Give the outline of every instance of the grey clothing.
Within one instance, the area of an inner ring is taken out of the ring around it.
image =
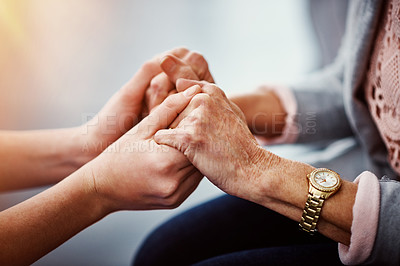
[[[297,120],[300,131],[298,142],[304,143],[322,140],[332,140],[354,135],[368,157],[370,162],[365,168],[379,177],[385,176],[390,179],[380,180],[380,212],[378,230],[372,254],[366,263],[385,265],[400,265],[400,186],[398,174],[392,170],[387,159],[388,153],[369,111],[368,107],[364,99],[364,89],[363,85],[368,64],[375,38],[375,33],[380,17],[383,1],[371,0],[353,0],[349,4],[345,34],[337,57],[332,64],[320,71],[311,75],[304,80],[292,86],[298,106],[298,113]]]

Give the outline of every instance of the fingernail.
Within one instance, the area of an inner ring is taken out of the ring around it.
[[[191,87],[184,91],[183,94],[185,97],[189,97],[193,96],[199,87],[199,85],[195,85]]]
[[[176,67],[176,63],[171,57],[167,56],[166,56],[161,60],[160,64],[164,71],[165,70],[166,72],[170,72],[174,71],[175,67]]]

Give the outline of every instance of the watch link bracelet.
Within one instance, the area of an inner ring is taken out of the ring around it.
[[[300,229],[309,233],[312,235],[317,231],[317,225],[323,205],[325,200],[338,191],[341,185],[341,180],[339,174],[331,170],[324,168],[318,168],[306,176],[309,182],[309,190],[308,197],[302,216],[301,220],[299,224]]]

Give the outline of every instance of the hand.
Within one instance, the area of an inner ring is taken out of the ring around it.
[[[176,207],[195,189],[203,176],[179,151],[170,147],[158,144],[152,139],[154,134],[157,130],[166,128],[186,106],[194,95],[200,91],[200,86],[194,86],[183,93],[174,94],[170,96],[147,117],[109,147],[99,156],[84,167],[92,173],[87,181],[90,187],[113,211],[120,210],[134,210],[168,208]]]
[[[171,146],[184,153],[194,166],[214,184],[227,193],[237,196],[254,193],[257,188],[257,178],[269,163],[274,163],[274,157],[261,147],[257,143],[241,116],[237,114],[238,111],[221,90],[216,86],[212,84],[198,83],[202,88],[203,93],[197,94],[183,112],[177,118],[180,122],[175,129],[159,130],[153,138],[157,143]],[[185,81],[178,81],[178,87],[184,85],[179,83],[189,83]],[[269,156],[270,161],[264,161]],[[188,114],[186,110],[192,110]],[[189,82],[192,84],[197,82]]]
[[[190,51],[185,48],[176,48],[176,50],[180,52],[166,54],[162,57],[160,65],[163,72],[152,79],[149,89],[146,92],[145,102],[146,102],[147,111],[150,112],[169,95],[177,92],[175,86],[176,82],[179,78],[183,78],[195,80],[203,80],[214,83],[213,78],[209,70],[207,62],[202,55],[196,52]]]
[[[147,115],[145,100],[145,93],[153,86],[158,83],[152,80],[161,75],[162,71],[160,64],[161,59],[167,55],[178,58],[183,57],[187,58],[188,62],[192,62],[195,68],[200,74],[202,70],[198,68],[205,65],[198,63],[194,54],[189,55],[187,49],[183,48],[177,48],[156,56],[152,59],[143,64],[136,74],[115,94],[112,97],[95,117],[85,124],[78,128],[78,136],[85,136],[82,146],[82,151],[84,151],[86,156],[84,160],[86,162],[92,159],[99,154],[112,143],[114,142],[134,126]],[[174,75],[181,75],[182,70],[174,71]]]
[[[182,78],[177,81],[177,91],[181,92],[194,85],[202,85],[205,90],[211,92],[209,93],[213,93],[208,89],[210,87],[204,85],[209,85],[209,83],[204,81],[199,82],[197,81],[185,79]],[[181,120],[193,111],[196,107],[193,105],[189,105],[174,121],[170,126],[170,128],[174,128],[179,124]],[[246,119],[243,113],[237,105],[233,102],[229,100],[227,102],[233,111],[242,121],[246,122]],[[225,93],[221,90],[220,89],[220,93],[225,99],[226,97]]]
[[[281,135],[285,126],[287,114],[279,98],[276,94],[276,91],[282,90],[282,86],[274,85],[265,85],[259,87],[258,90],[252,93],[248,93],[230,98],[230,100],[236,104],[243,112],[246,118],[247,123],[252,133],[255,135],[264,137],[268,139],[272,139]]]

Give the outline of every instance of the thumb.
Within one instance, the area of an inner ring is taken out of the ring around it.
[[[167,128],[185,108],[189,103],[193,96],[202,91],[199,85],[195,85],[183,92],[178,93],[171,95],[164,100],[152,113],[141,121],[138,125],[138,134],[140,134],[145,138],[149,138],[153,136],[158,130]]]
[[[136,101],[140,98],[140,102],[144,96],[144,94],[150,83],[153,77],[154,77],[162,71],[156,59],[152,59],[144,64],[126,84],[122,88],[122,90],[126,91],[131,98]]]
[[[166,145],[174,148],[178,150],[183,153],[184,153],[186,149],[189,144],[186,140],[188,140],[184,137],[187,136],[188,132],[187,132],[182,128],[177,128],[173,129],[166,129],[157,131],[157,132],[154,136],[154,141],[159,144]]]
[[[190,87],[196,85],[200,85],[198,86],[203,87],[208,82],[194,80],[182,78],[179,78],[176,83],[176,88],[178,92],[180,92],[184,91]]]

